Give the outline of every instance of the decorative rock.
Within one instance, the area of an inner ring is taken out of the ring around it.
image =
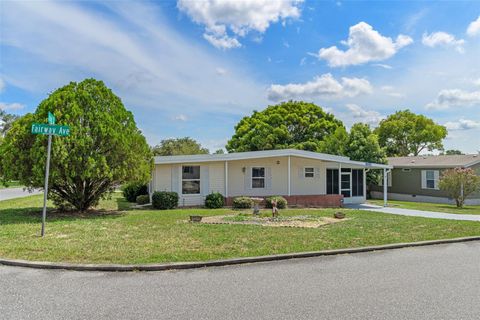
[[[190,221],[193,222],[201,222],[202,218],[202,216],[191,215],[190,217]]]
[[[336,212],[335,211],[334,216],[336,219],[341,219],[345,218],[345,213],[341,212]]]

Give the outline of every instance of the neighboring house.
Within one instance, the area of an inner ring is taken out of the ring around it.
[[[396,200],[442,203],[453,203],[454,199],[449,199],[447,193],[439,189],[439,181],[443,170],[459,167],[462,168],[473,168],[480,176],[480,155],[449,155],[427,156],[405,157],[396,157],[388,158],[388,162],[393,168],[388,174],[388,199]],[[383,186],[381,182],[380,184],[371,188],[371,194],[373,198],[379,198],[383,197]],[[469,197],[466,202],[468,204],[480,204],[480,193],[477,192]]]
[[[387,170],[391,167],[386,165],[353,161],[346,157],[292,149],[276,150],[232,153],[226,154],[171,156],[155,156],[155,166],[150,187],[151,191],[174,191],[179,193],[179,206],[196,206],[203,205],[206,196],[212,192],[220,192],[226,199],[227,205],[231,205],[233,198],[239,196],[264,197],[274,195],[280,195],[285,197],[291,205],[336,207],[346,203],[363,203],[365,199],[366,182],[365,175],[366,170],[375,169]]]

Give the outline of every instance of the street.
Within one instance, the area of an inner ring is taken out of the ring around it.
[[[25,190],[22,188],[6,188],[4,189],[0,189],[0,201],[24,197],[42,193],[38,190],[35,190],[32,192],[27,191],[29,190]]]
[[[0,266],[0,319],[7,319],[480,319],[480,242],[463,243],[412,248],[366,253],[202,269],[164,272],[109,273],[42,270]]]

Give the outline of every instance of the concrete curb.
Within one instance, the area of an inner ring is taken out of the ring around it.
[[[141,271],[162,271],[169,270],[190,269],[208,267],[234,265],[259,262],[275,261],[299,258],[304,258],[366,252],[396,249],[410,247],[415,247],[442,244],[476,241],[480,240],[480,236],[467,237],[416,242],[406,243],[400,243],[376,246],[330,250],[274,255],[216,260],[197,262],[187,262],[160,264],[130,265],[110,264],[75,264],[46,262],[19,260],[5,259],[0,259],[0,265],[14,266],[43,269],[59,269],[79,271],[95,271],[118,272]]]

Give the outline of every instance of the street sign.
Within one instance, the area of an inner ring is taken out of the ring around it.
[[[53,114],[50,112],[48,112],[48,122],[50,125],[54,125],[56,121],[56,119],[54,115],[55,114]]]
[[[55,125],[56,120],[55,117],[52,113],[48,112],[48,120],[49,124],[35,123],[32,124],[31,131],[32,134],[39,134],[48,135],[47,158],[46,162],[44,194],[44,198],[42,215],[42,219],[41,236],[44,237],[45,231],[46,213],[47,201],[48,187],[48,183],[50,163],[50,159],[52,139],[52,135],[61,136],[70,136],[70,126]]]
[[[43,124],[37,123],[33,123],[31,129],[31,133],[34,134],[54,135],[59,136],[69,136],[70,134],[70,126],[54,125]]]

